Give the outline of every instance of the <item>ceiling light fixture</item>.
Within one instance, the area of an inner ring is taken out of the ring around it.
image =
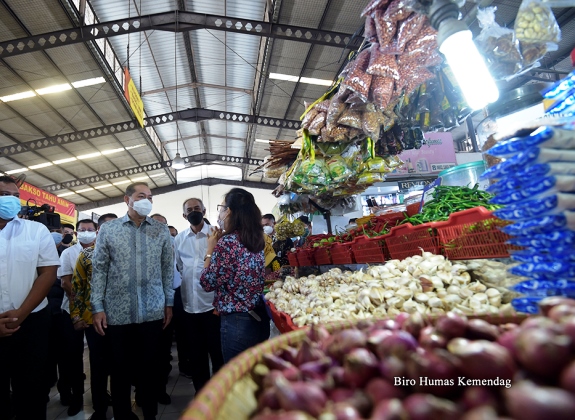
[[[270,73],[268,78],[272,79],[293,82],[300,82],[300,83],[317,85],[326,86],[330,86],[333,84],[333,80],[313,78],[293,76],[291,75],[276,73]]]
[[[35,165],[28,167],[28,169],[33,170],[42,168],[51,166],[54,164],[51,162],[47,162],[43,163]]]
[[[112,184],[115,186],[118,185],[127,184],[125,183],[130,183],[133,181],[129,180],[125,180],[127,181],[120,181]]]
[[[76,192],[74,193],[81,193],[91,191],[95,190],[93,189],[95,188],[89,187],[81,190],[74,191]]]
[[[474,109],[480,109],[491,103],[495,102],[499,97],[499,91],[482,57],[478,51],[472,39],[472,34],[465,23],[459,20],[459,6],[450,0],[434,0],[429,12],[430,21],[433,27],[438,30],[437,42],[440,51],[445,57],[456,79],[468,105]]]
[[[175,92],[175,105],[176,113],[178,110],[178,83],[177,60],[177,28],[178,24],[176,15],[176,24],[174,34],[174,60],[175,82],[176,87]],[[176,170],[183,169],[185,168],[185,161],[181,156],[179,152],[179,131],[178,120],[176,120],[176,144],[177,152],[175,157],[172,162],[172,168]],[[176,10],[176,14],[178,13]]]
[[[87,159],[100,156],[103,154],[100,152],[96,152],[94,153],[93,153],[77,156],[77,159]]]
[[[95,77],[97,78],[93,78],[81,80],[76,82],[72,82],[72,86],[75,88],[79,88],[84,87],[105,83],[107,81],[102,77]]]
[[[40,95],[44,95],[53,93],[57,93],[73,89],[71,85],[67,83],[63,83],[65,84],[61,84],[47,87],[46,88],[36,89],[36,93]]]
[[[262,139],[255,139],[255,142],[264,143],[269,144],[270,140]]]
[[[18,169],[17,169],[6,171],[6,174],[10,175],[11,174],[19,173],[28,171],[28,168],[20,168]]]
[[[52,163],[57,165],[67,163],[74,161],[78,160],[77,159],[76,157],[70,157],[72,158],[59,159],[61,160],[53,161]]]
[[[30,90],[31,91],[26,91],[14,94],[1,97],[0,98],[1,102],[9,102],[22,99],[36,96],[36,94],[34,91]]]
[[[106,150],[101,152],[102,155],[107,155],[117,153],[125,150],[122,146],[121,148]]]
[[[69,192],[67,193],[59,194],[58,197],[64,197],[76,194],[75,192]]]
[[[106,185],[102,185],[94,187],[94,189],[99,190],[97,189],[109,188],[114,186],[111,184],[104,184]]]

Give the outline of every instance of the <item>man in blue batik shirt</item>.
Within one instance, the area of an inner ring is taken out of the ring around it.
[[[111,389],[114,418],[120,420],[138,418],[131,410],[131,383],[134,378],[141,399],[144,419],[155,419],[157,414],[156,371],[159,346],[162,330],[171,322],[174,297],[173,283],[174,260],[171,237],[167,226],[147,216],[152,210],[152,194],[147,184],[140,182],[127,187],[124,200],[129,210],[124,217],[110,221],[101,227],[92,260],[93,270],[91,289],[91,299],[94,327],[99,334],[108,336],[111,360]]]

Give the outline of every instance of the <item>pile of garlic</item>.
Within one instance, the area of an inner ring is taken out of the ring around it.
[[[343,272],[337,268],[318,276],[311,275],[297,279],[289,276],[283,281],[275,282],[266,297],[277,309],[290,315],[297,326],[307,325],[347,319],[363,319],[373,317],[393,317],[402,312],[413,313],[417,311],[425,315],[440,315],[450,311],[468,315],[475,314],[511,314],[515,312],[510,304],[502,304],[500,291],[494,288],[488,288],[480,282],[472,282],[466,265],[457,263],[453,264],[442,256],[424,252],[420,255],[401,260],[392,260],[380,266],[371,266],[367,271]]]

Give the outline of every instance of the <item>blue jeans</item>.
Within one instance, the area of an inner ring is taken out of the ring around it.
[[[221,318],[221,339],[224,362],[227,363],[236,356],[246,350],[268,339],[270,334],[270,325],[269,318],[264,310],[260,311],[258,309],[258,314],[262,320],[258,321],[252,317],[249,313],[242,313],[220,314]]]

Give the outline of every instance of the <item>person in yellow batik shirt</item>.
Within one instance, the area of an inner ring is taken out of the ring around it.
[[[91,293],[92,265],[92,259],[95,249],[95,245],[82,250],[79,255],[72,279],[72,291],[70,301],[70,314],[75,330],[84,330],[89,349],[90,377],[92,398],[94,413],[90,420],[106,419],[106,414],[109,402],[109,396],[107,391],[108,375],[108,364],[105,359],[105,350],[106,336],[102,336],[97,333],[93,325],[92,318]],[[98,228],[108,221],[118,218],[113,214],[107,214],[100,217],[98,221]]]

